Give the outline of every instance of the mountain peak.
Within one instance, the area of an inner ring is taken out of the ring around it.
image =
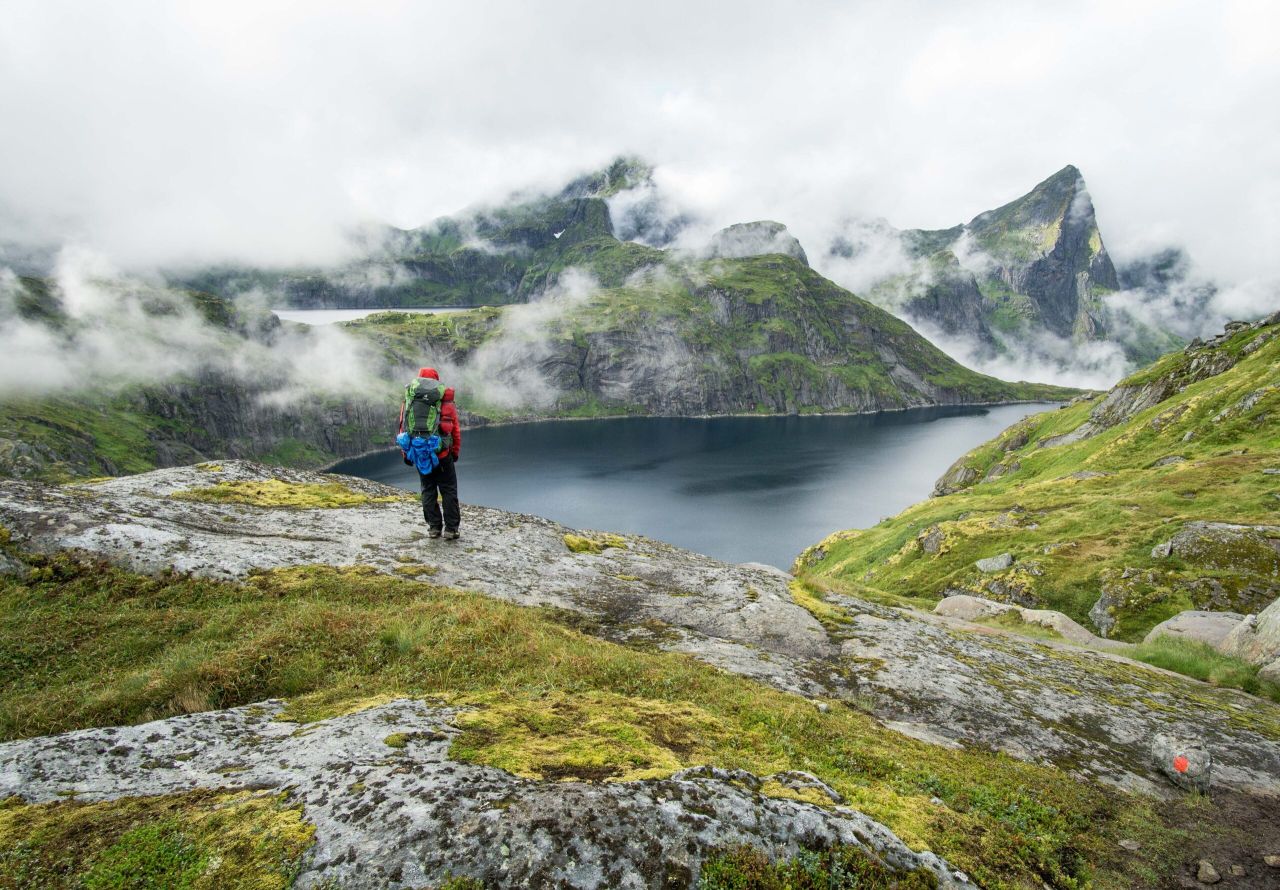
[[[714,235],[708,248],[708,256],[722,258],[738,258],[776,253],[792,256],[808,266],[808,259],[800,243],[788,230],[784,224],[769,219],[735,224],[719,231]]]
[[[973,218],[966,228],[978,236],[994,228],[1004,231],[1057,224],[1070,217],[1070,221],[1094,226],[1094,211],[1083,177],[1077,167],[1068,164],[1020,197],[993,210],[982,213]]]

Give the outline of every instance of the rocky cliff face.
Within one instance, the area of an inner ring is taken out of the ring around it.
[[[1133,360],[1150,361],[1178,342],[1126,316],[1120,330],[1112,330],[1112,315],[1106,296],[1122,286],[1102,238],[1089,193],[1079,169],[1069,165],[1014,201],[946,230],[893,230],[880,225],[877,237],[895,240],[907,257],[909,270],[884,279],[867,291],[867,298],[953,337],[962,337],[984,347],[988,354],[1021,351],[1043,333],[1068,340],[1117,340]],[[839,238],[829,251],[834,258],[855,256],[857,245]]]
[[[633,246],[604,242],[591,257],[597,268],[643,262],[620,286],[595,289],[584,298],[545,309],[535,333],[498,313],[453,316],[446,320],[405,316],[373,318],[349,327],[383,351],[432,356],[460,371],[462,386],[482,361],[491,375],[515,388],[528,379],[541,381],[549,414],[574,412],[678,414],[861,412],[921,406],[1061,397],[1064,391],[1023,384],[1009,384],[971,372],[949,359],[901,321],[826,280],[793,257],[778,253],[744,258],[694,261],[651,251],[634,258]],[[483,383],[472,387],[471,409],[487,417],[501,414],[483,401]]]

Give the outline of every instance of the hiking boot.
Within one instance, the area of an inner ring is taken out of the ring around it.
[[[440,538],[442,533],[441,528],[437,527],[429,527],[429,537],[434,538]]]
[[[460,533],[458,529],[447,529],[445,532],[445,538],[451,540],[456,540],[460,537]]]

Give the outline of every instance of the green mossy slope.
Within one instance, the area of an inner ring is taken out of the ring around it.
[[[945,495],[924,501],[870,529],[839,532],[802,554],[796,570],[818,583],[872,596],[912,598],[927,604],[952,591],[1061,610],[1081,623],[1108,625],[1114,638],[1137,640],[1153,625],[1187,608],[1257,611],[1280,594],[1274,532],[1227,533],[1197,530],[1189,522],[1280,525],[1280,474],[1280,432],[1280,318],[1265,323],[1233,326],[1216,341],[1172,354],[1101,395],[1028,418],[959,459],[938,485]],[[1007,570],[984,574],[974,562],[1008,552],[1015,560]],[[1171,540],[1186,542],[1157,550]]]
[[[932,849],[988,887],[1159,886],[1186,823],[1213,832],[1212,803],[1163,804],[1079,780],[1057,770],[979,751],[953,751],[900,736],[843,702],[831,702],[825,712],[806,700],[709,667],[686,656],[629,648],[585,635],[561,623],[557,614],[358,569],[302,568],[270,573],[241,584],[169,576],[146,577],[65,556],[31,559],[30,577],[0,582],[0,738],[12,739],[80,727],[135,722],[186,712],[286,696],[291,719],[310,720],[356,710],[391,696],[425,696],[470,708],[452,756],[546,778],[618,779],[661,775],[701,762],[765,774],[793,768],[811,771],[915,847]],[[1120,838],[1138,839],[1142,851],[1131,854],[1116,846]],[[114,835],[94,842],[101,848],[115,842]],[[86,811],[64,807],[68,820]]]

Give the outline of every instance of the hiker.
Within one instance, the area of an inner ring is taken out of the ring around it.
[[[461,430],[454,401],[454,389],[443,386],[435,368],[420,368],[417,378],[406,387],[396,442],[400,446],[406,464],[415,466],[420,477],[423,514],[432,538],[445,537],[452,540],[459,539],[460,514],[455,463],[460,458]]]

